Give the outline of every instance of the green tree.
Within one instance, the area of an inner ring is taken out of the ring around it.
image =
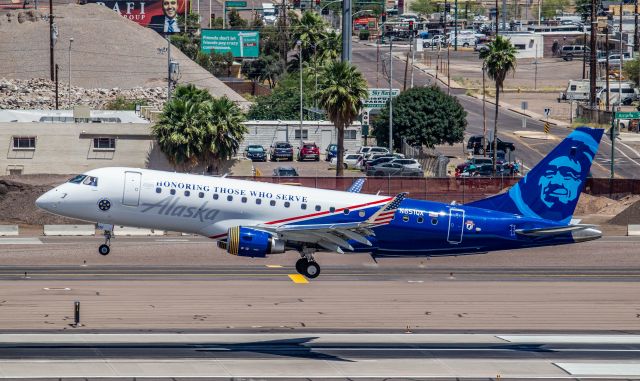
[[[393,146],[396,150],[401,148],[403,137],[411,146],[422,146],[433,147],[440,144],[452,144],[462,141],[465,129],[467,124],[466,119],[467,113],[458,101],[456,97],[448,95],[436,86],[429,87],[417,87],[403,92],[393,100]],[[378,144],[382,146],[388,146],[389,109],[388,104],[381,111],[380,116],[374,121],[374,131]]]
[[[242,18],[237,10],[232,8],[230,11],[227,11],[228,25],[229,28],[234,29],[246,29],[248,26],[248,22]]]
[[[487,75],[495,82],[496,90],[495,113],[493,137],[493,169],[495,174],[497,159],[497,141],[498,127],[499,101],[500,89],[502,89],[506,77],[510,72],[514,72],[516,67],[516,55],[517,51],[508,39],[502,36],[497,36],[496,39],[488,44],[488,49],[480,52],[480,59],[485,60],[483,65],[486,69]]]
[[[234,60],[233,56],[231,52],[221,53],[216,52],[212,50],[210,53],[210,66],[208,70],[216,77],[231,77],[231,67],[233,64]]]
[[[247,60],[243,62],[243,71],[247,77],[249,79],[255,82],[268,83],[269,88],[273,88],[278,79],[282,74],[284,70],[284,65],[277,54],[271,55],[260,55],[257,59],[249,61]]]
[[[242,115],[237,107],[227,100],[214,99],[206,90],[199,89],[192,85],[180,86],[175,89],[171,101],[166,103],[159,121],[151,128],[160,147],[174,167],[181,170],[188,170],[201,163],[207,165],[228,157],[227,153],[235,147],[240,136],[246,131],[244,125],[238,126],[237,120],[242,120]]]
[[[295,120],[299,119],[300,112],[299,83],[299,78],[297,73],[293,74],[285,74],[275,87],[270,95],[258,96],[255,102],[250,108],[247,115],[248,119],[263,120]],[[315,98],[315,85],[313,76],[308,75],[308,72],[303,70],[303,107],[311,107]],[[303,119],[313,119],[308,115],[303,115]]]
[[[236,155],[244,136],[248,131],[247,127],[243,124],[244,116],[239,107],[225,96],[207,101],[202,103],[202,112],[207,115],[206,130],[204,134],[203,145],[203,149],[201,155],[201,160],[208,172],[219,173],[220,164]]]
[[[326,65],[320,77],[319,90],[317,96],[320,105],[326,112],[330,121],[332,121],[338,132],[337,148],[337,161],[336,176],[343,176],[344,133],[345,128],[353,123],[360,113],[362,108],[363,101],[368,95],[367,88],[368,90],[367,82],[357,68],[348,62],[341,62],[333,61]]]
[[[625,60],[624,63],[623,70],[624,76],[634,82],[636,86],[640,86],[640,58],[637,57],[631,60]]]
[[[553,19],[557,15],[557,11],[563,12],[569,5],[569,0],[543,0],[542,3],[541,10],[542,16],[546,19]]]
[[[413,12],[417,13],[418,15],[425,16],[434,12],[434,7],[431,1],[432,0],[416,0],[410,3],[409,9]]]
[[[200,38],[192,35],[182,33],[173,35],[170,38],[171,43],[176,47],[190,59],[195,60],[199,52],[199,48]]]
[[[107,110],[126,110],[133,111],[136,109],[136,105],[144,106],[148,103],[146,99],[133,99],[129,100],[121,96],[117,96],[116,98],[109,101],[105,104],[104,109]]]

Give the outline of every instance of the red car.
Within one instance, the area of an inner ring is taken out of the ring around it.
[[[299,161],[303,161],[307,159],[312,159],[319,162],[320,154],[319,149],[314,142],[304,142],[299,150],[298,159]]]

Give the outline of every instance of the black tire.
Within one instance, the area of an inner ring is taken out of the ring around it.
[[[319,156],[315,158],[315,161],[318,162],[320,160]]]
[[[344,169],[348,169],[348,164],[344,163],[343,162],[343,167]]]
[[[108,245],[104,244],[103,244],[99,246],[98,250],[99,254],[103,255],[104,256],[108,255],[110,252],[110,248]]]
[[[464,48],[469,47],[469,43],[463,43],[463,47],[466,47]]]
[[[316,262],[312,261],[307,263],[304,269],[304,274],[307,278],[312,279],[317,278],[320,274],[321,270],[319,265]]]
[[[306,258],[301,258],[296,261],[295,266],[297,272],[302,275],[305,275],[305,269],[307,265],[308,261]]]
[[[485,149],[481,147],[480,147],[477,149],[478,155],[484,155],[485,151]]]

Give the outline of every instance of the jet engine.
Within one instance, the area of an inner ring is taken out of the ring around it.
[[[268,254],[273,254],[284,253],[285,249],[285,242],[272,236],[269,232],[238,226],[229,229],[226,240],[218,242],[218,247],[225,249],[229,254],[246,257],[259,257],[264,258]]]

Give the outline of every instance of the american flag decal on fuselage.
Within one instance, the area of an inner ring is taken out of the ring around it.
[[[398,208],[400,204],[404,199],[408,193],[400,193],[382,209],[370,217],[369,222],[376,225],[384,225],[389,224]]]

